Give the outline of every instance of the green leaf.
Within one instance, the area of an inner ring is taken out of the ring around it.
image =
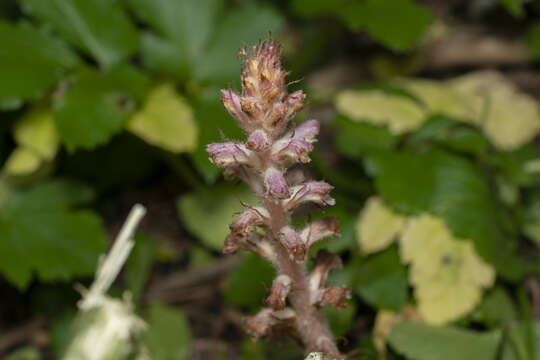
[[[354,122],[343,116],[338,116],[335,120],[338,129],[338,133],[336,139],[336,143],[340,151],[344,154],[351,157],[359,157],[373,150],[389,150],[393,148],[397,142],[397,138],[389,132],[387,127],[378,126],[363,122]]]
[[[362,299],[371,305],[379,309],[387,309],[396,311],[400,310],[407,300],[407,274],[405,268],[401,263],[396,247],[393,246],[380,253],[373,255],[364,263],[357,267],[355,274],[355,290]]]
[[[307,17],[332,14],[337,16],[353,30],[365,30],[378,41],[390,48],[397,51],[403,51],[411,49],[418,40],[426,31],[431,24],[432,20],[431,14],[426,7],[413,0],[366,0],[362,1],[348,0],[329,1],[319,0],[294,0],[293,7],[297,13]]]
[[[411,49],[432,23],[432,18],[430,13],[426,7],[413,0],[367,0],[357,3],[352,3],[352,7],[345,7],[337,11],[352,29],[364,29],[378,41],[390,48],[397,51],[405,51]]]
[[[522,18],[525,16],[525,12],[523,7],[525,3],[528,0],[499,0],[499,3],[506,8],[508,12],[514,16],[516,18]]]
[[[157,248],[155,240],[147,235],[139,232],[135,236],[135,245],[126,263],[124,271],[125,286],[131,293],[135,304],[140,299],[147,281],[151,273],[152,265],[154,261]]]
[[[52,320],[50,323],[49,327],[50,347],[55,358],[62,359],[66,351],[74,336],[76,314],[75,309],[70,309]]]
[[[234,219],[234,215],[244,210],[241,202],[252,204],[256,201],[254,196],[248,188],[244,186],[234,186],[225,183],[208,188],[202,188],[194,192],[186,194],[181,196],[178,202],[178,207],[182,221],[188,230],[198,237],[206,246],[216,250],[221,250],[226,237],[230,232],[228,226]]]
[[[197,137],[197,129],[192,110],[186,100],[176,92],[173,84],[162,84],[151,89],[145,103],[140,110],[135,113],[128,123],[127,128],[132,132],[151,144],[172,152],[177,153],[191,151],[196,147]]]
[[[399,353],[412,360],[491,360],[496,358],[497,351],[501,337],[501,331],[495,331],[487,333],[476,333],[471,331],[450,327],[434,327],[419,323],[406,322],[402,322],[395,325],[392,330],[388,339],[389,344]]]
[[[196,66],[203,55],[205,48],[213,33],[216,22],[223,6],[223,0],[185,0],[179,1],[157,0],[127,0],[128,5],[138,17],[151,26],[155,32],[144,32],[142,39],[142,54],[145,65],[159,72],[174,75],[182,79],[193,73]]]
[[[188,359],[191,352],[192,342],[192,338],[188,321],[183,312],[172,307],[155,304],[150,306],[147,315],[146,320],[148,324],[148,330],[142,336],[142,342],[147,347],[152,359],[175,360],[181,360]]]
[[[19,0],[25,12],[50,25],[67,40],[93,56],[105,67],[109,67],[126,58],[137,50],[139,41],[137,30],[118,4],[118,1],[104,0],[95,0],[91,1],[81,0],[55,0],[51,1],[29,0]]]
[[[37,360],[41,359],[40,353],[39,353],[38,349],[37,349],[33,347],[25,347],[14,351],[2,359],[5,360]]]
[[[154,31],[143,33],[142,44],[143,63],[148,67],[183,80],[192,76],[199,80],[219,82],[225,84],[238,77],[240,64],[236,56],[237,49],[244,44],[252,44],[267,36],[268,30],[278,34],[285,21],[276,11],[269,7],[249,5],[233,9],[222,15],[223,1],[217,0],[186,0],[178,2],[171,1],[129,0],[129,5],[141,19],[151,25]]]
[[[61,42],[43,31],[38,30],[25,23],[14,25],[0,20],[0,37],[3,41],[0,53],[0,76],[2,80],[0,86],[0,109],[13,109],[19,107],[23,101],[38,99],[53,88],[59,80],[63,78],[67,72],[78,64],[78,58]]]
[[[34,270],[42,280],[66,280],[74,276],[90,275],[94,271],[99,254],[103,252],[105,245],[105,232],[100,219],[94,212],[87,210],[71,210],[73,206],[86,203],[92,199],[93,194],[90,189],[79,184],[65,181],[56,181],[39,184],[27,190],[13,193],[0,210],[0,270],[6,278],[22,289],[29,284]]]
[[[474,314],[474,318],[483,322],[491,328],[508,326],[507,325],[517,319],[517,313],[511,298],[507,292],[501,287],[496,287],[485,295],[484,299]]]
[[[502,360],[519,360],[523,359],[540,360],[540,348],[538,345],[540,341],[540,321],[536,321],[532,323],[532,333],[533,349],[531,354],[526,344],[526,339],[528,327],[525,323],[517,324],[508,329],[507,338],[502,349]]]
[[[356,313],[356,306],[354,302],[348,300],[348,306],[344,309],[338,310],[332,306],[325,306],[324,311],[325,315],[328,320],[330,328],[335,337],[340,337],[345,335],[351,328],[354,322],[354,318]]]
[[[489,141],[476,129],[469,125],[442,115],[433,115],[406,141],[410,145],[417,146],[427,142],[432,142],[446,147],[452,150],[460,152],[481,155],[486,154],[490,147]]]
[[[525,204],[523,204],[521,209],[522,215],[521,214],[522,229],[524,234],[535,243],[537,247],[540,247],[540,192],[534,192],[529,194],[528,195]]]
[[[145,142],[128,132],[124,132],[113,138],[111,142],[92,151],[82,150],[67,154],[61,161],[62,173],[66,173],[70,176],[92,184],[95,189],[100,192],[107,191],[118,191],[127,187],[140,185],[142,181],[156,174],[161,163],[157,153]]]
[[[56,126],[68,150],[72,151],[78,148],[91,149],[98,145],[104,144],[115,134],[121,131],[129,116],[135,108],[137,102],[141,101],[145,94],[148,84],[146,76],[129,66],[120,66],[103,73],[89,69],[81,71],[75,79],[74,83],[63,96],[56,100],[54,106]]]
[[[323,14],[332,13],[337,9],[344,6],[347,6],[353,1],[349,0],[337,0],[333,1],[321,0],[292,0],[292,8],[300,15],[306,17],[311,17]]]
[[[536,23],[532,25],[531,25],[527,33],[527,42],[529,50],[535,58],[539,58],[540,56],[540,23]]]
[[[540,156],[540,151],[536,145],[528,144],[512,151],[502,152],[496,153],[493,159],[494,162],[507,179],[514,185],[521,187],[528,187],[532,188],[540,184],[540,170],[536,164]]]
[[[245,256],[243,260],[228,277],[227,286],[224,295],[226,301],[231,304],[237,306],[244,306],[253,309],[258,308],[262,302],[263,298],[268,294],[268,289],[272,286],[272,281],[275,275],[275,271],[271,265],[260,257],[250,253]]]
[[[442,217],[455,236],[472,240],[476,250],[483,259],[495,266],[499,274],[511,280],[516,280],[532,269],[532,265],[526,264],[514,253],[516,240],[501,227],[504,222],[501,211],[494,199],[490,188],[478,171],[469,161],[441,150],[432,150],[419,154],[407,152],[395,153],[383,152],[369,157],[367,168],[376,176],[376,187],[386,202],[400,211],[411,214],[428,212]]]
[[[277,11],[270,7],[262,6],[247,6],[233,10],[226,14],[223,19],[216,27],[215,35],[208,45],[207,51],[195,68],[197,78],[206,81],[211,81],[223,86],[239,78],[240,70],[240,62],[237,58],[237,51],[240,46],[245,45],[251,45],[255,43],[259,40],[267,37],[270,30],[274,35],[279,34],[284,24],[284,19]]]

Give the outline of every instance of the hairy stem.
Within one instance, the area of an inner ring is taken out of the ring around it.
[[[265,199],[265,204],[273,221],[270,228],[273,239],[274,249],[276,256],[276,262],[274,265],[277,269],[279,275],[283,274],[289,276],[292,281],[292,288],[289,297],[292,306],[296,313],[297,321],[297,327],[300,337],[306,348],[306,352],[315,351],[322,351],[329,354],[339,355],[339,352],[333,339],[326,320],[321,311],[311,303],[310,292],[308,277],[305,268],[305,264],[300,264],[290,258],[288,251],[283,247],[277,239],[277,235],[282,227],[288,225],[289,220],[287,215],[280,203],[276,203],[271,199]]]

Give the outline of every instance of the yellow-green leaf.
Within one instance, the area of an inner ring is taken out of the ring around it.
[[[462,95],[446,83],[441,81],[421,79],[406,79],[398,82],[398,84],[404,87],[419,99],[427,108],[432,113],[440,113],[454,117],[458,119],[463,119],[471,116],[471,109]]]
[[[51,110],[44,108],[38,107],[31,110],[27,113],[15,124],[13,132],[15,140],[17,144],[28,149],[32,150],[35,154],[48,161],[52,160],[55,156],[58,150],[59,144],[59,136],[54,123]]]
[[[168,83],[159,85],[152,89],[149,94],[145,104],[132,118],[127,126],[129,130],[149,143],[175,153],[179,153],[194,150],[197,143],[198,131],[194,119],[193,112],[191,108],[184,98],[177,93],[173,85]]]
[[[532,140],[540,131],[540,113],[538,105],[533,97],[521,92],[510,82],[497,72],[484,71],[474,73],[457,78],[450,82],[451,87],[457,91],[469,101],[469,107],[473,114],[480,114],[481,116],[471,121],[476,124],[480,124],[487,137],[491,140],[496,147],[503,150],[510,150],[515,149]]]
[[[392,134],[401,134],[418,128],[424,120],[426,114],[425,110],[414,101],[404,96],[387,94],[379,90],[344,90],[337,95],[335,103],[338,111],[353,120],[363,122],[367,122],[376,125],[386,125]]]
[[[495,271],[477,255],[470,241],[455,238],[450,232],[441,218],[425,214],[410,218],[400,238],[400,247],[402,260],[410,265],[409,280],[414,287],[414,293],[418,303],[418,310],[422,317],[428,324],[439,325],[455,320],[471,311],[480,301],[484,289],[492,286],[495,276]]]
[[[442,113],[471,124],[478,126],[497,148],[504,150],[513,150],[527,143],[540,133],[540,110],[534,98],[521,92],[498,72],[488,71],[475,72],[446,81],[439,81],[419,79],[412,79],[402,80],[398,82],[419,99],[427,108],[430,113]]]
[[[384,203],[379,197],[372,197],[368,199],[364,208],[360,214],[356,223],[356,231],[358,242],[363,253],[368,254],[376,252],[385,248],[392,242],[405,223],[405,218],[395,212],[387,206]]]
[[[8,175],[17,176],[21,176],[28,175],[36,171],[40,167],[42,160],[35,152],[30,149],[23,147],[17,147],[10,155],[6,161],[3,171]]]

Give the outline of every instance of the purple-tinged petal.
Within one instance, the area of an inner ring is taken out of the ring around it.
[[[273,198],[282,199],[289,197],[289,190],[285,179],[280,171],[274,168],[268,168],[265,172],[264,176],[264,180],[267,193]]]
[[[210,156],[210,161],[214,164],[220,167],[225,168],[231,166],[240,165],[244,165],[248,164],[251,156],[251,151],[242,144],[234,142],[225,142],[223,143],[214,143],[206,145],[206,149]]]
[[[315,120],[309,120],[292,129],[283,136],[282,138],[275,142],[272,148],[272,155],[275,160],[281,162],[287,161],[296,162],[301,162],[306,163],[310,161],[308,155],[313,149],[312,143],[316,141],[316,137],[319,132],[319,123]]]
[[[269,215],[266,209],[261,207],[253,207],[247,209],[240,214],[229,226],[231,233],[238,237],[245,237],[251,231],[252,227],[256,226],[260,226],[267,225],[269,220]]]
[[[311,161],[308,155],[313,149],[312,144],[306,141],[294,139],[290,139],[286,141],[280,140],[273,145],[272,150],[272,156],[274,160],[280,163],[292,162],[293,163],[307,163]]]
[[[330,195],[330,191],[333,190],[333,186],[323,181],[312,181],[292,187],[290,190],[291,195],[288,199],[284,200],[284,205],[287,210],[290,211],[302,204],[308,202],[312,202],[320,206],[335,205],[335,200]]]
[[[305,244],[295,230],[288,225],[280,230],[279,236],[279,240],[282,245],[288,250],[290,258],[298,262],[303,262],[306,258],[307,254],[307,250]]]
[[[245,128],[249,126],[252,121],[248,115],[242,110],[241,101],[241,96],[237,93],[229,89],[227,90],[221,90],[222,94],[222,98],[221,99],[224,106],[230,115],[239,122],[241,126]]]
[[[293,129],[290,135],[296,139],[301,139],[308,142],[312,143],[316,141],[316,136],[319,134],[320,128],[319,124],[317,120],[309,120],[302,123],[298,126]]]
[[[250,134],[246,143],[246,147],[251,150],[256,151],[261,151],[267,149],[270,145],[271,141],[268,135],[264,130],[259,129],[254,131]]]
[[[306,96],[301,89],[288,95],[286,101],[287,106],[287,110],[286,121],[288,121],[293,118],[300,109],[302,109],[304,100]]]

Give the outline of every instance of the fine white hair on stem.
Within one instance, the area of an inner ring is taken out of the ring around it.
[[[133,239],[134,234],[137,227],[142,218],[146,213],[146,208],[140,204],[135,204],[131,210],[116,239],[112,247],[106,256],[101,258],[99,262],[94,281],[88,291],[84,294],[83,298],[79,303],[79,308],[84,309],[88,309],[100,304],[104,296],[118,275],[125,263],[135,243]]]

